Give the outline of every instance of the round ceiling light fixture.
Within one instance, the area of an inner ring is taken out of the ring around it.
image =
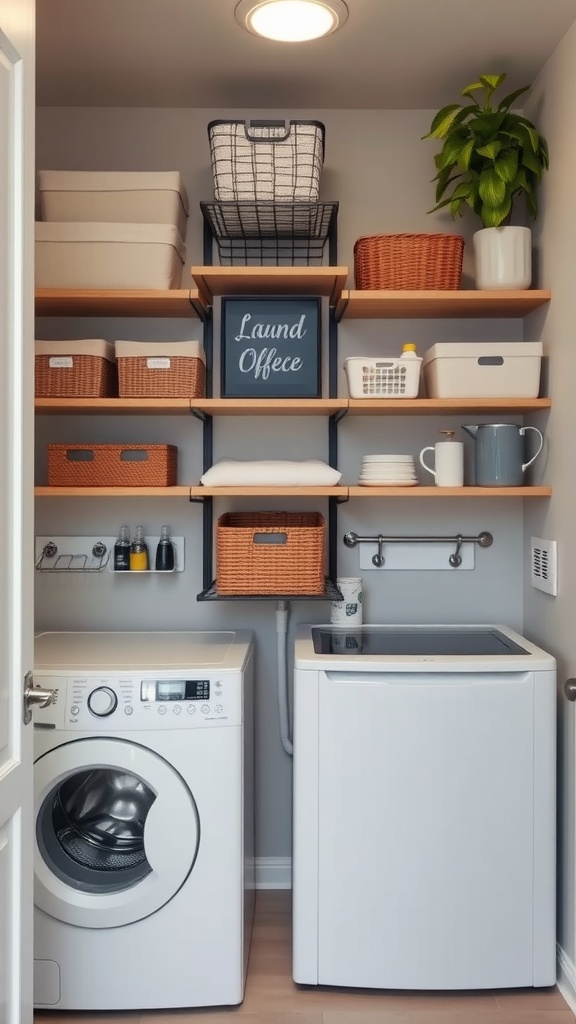
[[[343,0],[240,0],[235,10],[236,19],[242,27],[257,35],[278,41],[299,42],[316,39],[334,32],[342,26],[348,17],[348,10]]]

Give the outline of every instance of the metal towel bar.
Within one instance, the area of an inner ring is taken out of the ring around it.
[[[493,537],[491,533],[484,531],[476,536],[467,536],[460,534],[453,536],[389,536],[381,534],[370,536],[360,536],[354,532],[349,532],[344,535],[344,544],[351,548],[362,543],[377,544],[378,550],[372,559],[373,564],[379,568],[383,566],[385,561],[382,551],[384,544],[407,543],[454,543],[456,547],[455,552],[449,556],[449,563],[453,568],[457,568],[461,565],[462,559],[460,555],[460,549],[463,543],[475,543],[485,549],[493,544]]]

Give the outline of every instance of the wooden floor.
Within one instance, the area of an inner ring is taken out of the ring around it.
[[[231,1009],[150,1011],[84,1014],[49,1012],[37,1012],[34,1024],[180,1024],[233,1024],[237,1018],[237,1024],[572,1024],[576,1019],[557,989],[506,990],[457,993],[422,993],[391,991],[376,991],[295,986],[291,977],[291,936],[290,893],[260,891],[257,896],[256,913],[244,1003]]]

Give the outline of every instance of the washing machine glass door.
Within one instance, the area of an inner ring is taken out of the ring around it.
[[[198,813],[194,799],[183,779],[164,758],[141,745],[120,739],[90,738],[64,743],[36,760],[36,904],[50,914],[69,923],[91,927],[112,927],[136,921],[159,909],[177,892],[192,870],[199,843]]]

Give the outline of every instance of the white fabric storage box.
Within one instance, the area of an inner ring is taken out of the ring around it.
[[[37,172],[41,216],[44,221],[147,223],[173,224],[181,236],[185,238],[189,208],[187,195],[178,172],[75,171],[46,170]]]
[[[198,398],[205,396],[205,355],[202,345],[196,340],[173,342],[144,342],[119,340],[114,343],[118,370],[119,397],[183,397]]]
[[[501,342],[495,343],[436,343],[423,356],[423,371],[427,398],[533,398],[538,397],[543,346],[541,342]]]
[[[172,225],[148,224],[36,222],[35,264],[36,288],[136,289],[156,289],[163,290],[180,287],[186,252],[185,247],[176,229]]]

